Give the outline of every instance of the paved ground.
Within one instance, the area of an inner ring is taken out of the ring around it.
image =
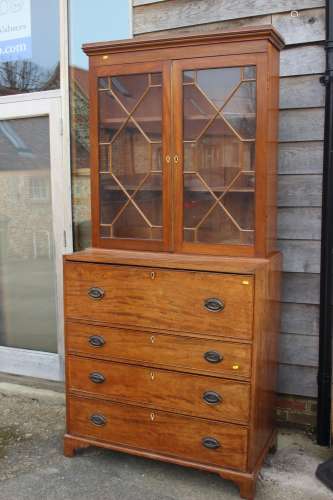
[[[0,378],[0,500],[181,500],[231,500],[239,498],[237,487],[215,475],[104,450],[90,449],[80,452],[73,460],[62,456],[62,440],[65,411],[61,386],[42,384],[31,387],[13,384]],[[269,458],[262,472],[257,489],[257,500],[333,500],[333,494],[314,477],[317,464],[331,457],[333,452],[315,445],[306,434],[280,430],[279,450],[275,456]]]

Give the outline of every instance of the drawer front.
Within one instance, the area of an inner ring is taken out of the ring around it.
[[[148,405],[155,408],[220,420],[228,420],[247,423],[249,416],[250,384],[218,378],[187,374],[151,368],[70,356],[68,356],[68,385],[70,390],[81,391],[104,398],[109,398],[117,401]]]
[[[184,370],[196,370],[217,375],[250,377],[251,369],[251,346],[247,344],[242,344],[197,338],[131,330],[104,327],[67,322],[66,327],[67,352],[93,356],[99,358],[150,364],[157,366],[169,367]]]
[[[247,454],[247,429],[241,426],[207,421],[191,417],[186,417],[165,412],[127,405],[72,397],[69,400],[69,432],[74,435],[125,446],[132,447],[207,464],[224,467],[245,470]]]
[[[193,332],[248,339],[252,337],[253,295],[253,278],[248,276],[188,271],[170,271],[155,269],[67,262],[65,266],[65,311],[67,318],[91,320],[115,324],[168,330]]]

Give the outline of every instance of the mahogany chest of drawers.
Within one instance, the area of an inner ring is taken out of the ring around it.
[[[269,259],[251,259],[205,258],[204,264],[172,253],[161,263],[157,254],[93,250],[77,253],[66,257],[64,262],[68,409],[65,449],[68,456],[77,448],[91,444],[213,471],[237,482],[244,497],[250,499],[254,491],[254,480],[268,448],[274,445],[274,392],[276,372],[276,344],[278,324],[278,302],[280,255],[276,254]]]
[[[67,433],[65,437],[65,454],[72,457],[76,448],[95,445],[214,472],[239,484],[241,496],[250,500],[254,498],[256,476],[267,452],[275,440],[274,420],[277,355],[280,255],[276,249],[276,156],[279,72],[279,54],[284,42],[271,26],[221,33],[149,40],[142,39],[85,45],[84,50],[89,56],[92,249],[66,256],[64,262],[67,404]]]

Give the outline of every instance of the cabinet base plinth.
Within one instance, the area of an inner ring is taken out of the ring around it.
[[[127,447],[122,445],[93,440],[68,434],[64,435],[64,456],[69,457],[74,457],[77,450],[91,446],[99,447],[127,453],[134,455],[156,460],[172,463],[179,465],[198,469],[219,474],[225,480],[229,480],[233,482],[239,487],[240,497],[249,500],[254,500],[255,497],[256,483],[258,472],[266,455],[270,449],[276,445],[276,433],[274,432],[271,437],[262,453],[261,457],[256,466],[255,471],[251,473],[227,469],[182,459],[165,455],[161,455],[150,451]]]

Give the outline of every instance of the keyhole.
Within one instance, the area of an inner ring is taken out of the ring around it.
[[[152,335],[150,338],[152,345],[155,341],[155,336]]]
[[[155,373],[153,372],[151,372],[150,375],[152,382],[155,378]]]
[[[150,419],[153,421],[155,418],[155,413],[152,412],[150,415]]]
[[[155,272],[153,270],[150,274],[151,279],[154,280],[156,276]]]

